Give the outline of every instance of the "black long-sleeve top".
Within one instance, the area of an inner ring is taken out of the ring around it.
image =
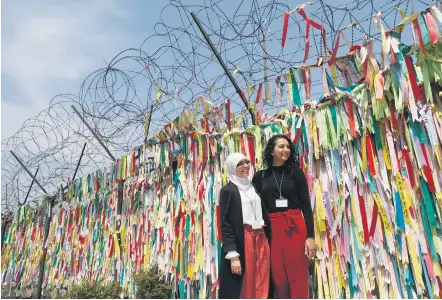
[[[300,209],[303,214],[307,229],[307,237],[315,238],[313,214],[310,201],[307,181],[304,173],[300,168],[296,168],[295,174],[289,172],[289,171],[286,165],[275,167],[273,166],[263,171],[258,171],[253,178],[252,182],[256,188],[261,194],[264,204],[268,213],[280,212],[284,212],[290,209]],[[280,198],[278,187],[281,183],[283,172],[284,174],[281,191],[283,198],[288,200],[288,207],[276,207],[276,200]]]

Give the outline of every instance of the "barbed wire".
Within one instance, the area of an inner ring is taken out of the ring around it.
[[[137,47],[121,51],[105,66],[92,72],[80,86],[78,95],[63,94],[55,96],[50,102],[48,108],[24,122],[23,126],[12,136],[2,141],[2,212],[13,209],[23,202],[32,180],[8,151],[13,150],[33,174],[39,168],[37,179],[49,192],[54,193],[72,177],[84,143],[88,143],[79,170],[79,175],[110,166],[112,162],[89,130],[73,112],[71,105],[75,106],[113,154],[118,157],[142,144],[146,112],[153,106],[150,128],[150,136],[158,132],[186,108],[192,108],[196,98],[202,94],[215,105],[223,103],[227,97],[232,100],[232,112],[245,112],[244,106],[189,14],[194,10],[230,70],[241,88],[258,85],[264,81],[263,41],[265,40],[268,78],[270,82],[293,65],[302,65],[305,49],[305,21],[297,12],[290,15],[286,47],[281,47],[283,15],[294,8],[293,1],[276,0],[263,3],[257,0],[250,1],[204,0],[197,4],[174,0],[164,7],[154,28],[154,34],[149,36]],[[351,27],[351,43],[360,44],[366,36],[380,43],[380,33],[372,28],[372,16],[381,10],[386,28],[397,26],[397,6],[408,14],[411,0],[376,1],[372,0],[342,1],[318,0],[305,10],[311,18],[326,29],[326,50],[323,46],[320,31],[310,30],[310,52],[307,63],[315,62],[319,56],[328,55],[329,49],[333,49],[338,29],[353,23],[358,24]],[[319,98],[323,93],[321,77],[312,70],[312,96]],[[30,193],[28,203],[36,203],[44,194],[35,184]],[[275,112],[285,106],[274,101],[266,103],[266,112]],[[413,6],[416,11],[424,10],[429,5],[437,2],[420,1]],[[346,45],[340,45],[338,53],[344,54]],[[158,88],[162,91],[161,98],[157,99]]]

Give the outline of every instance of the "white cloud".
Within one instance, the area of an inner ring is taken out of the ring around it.
[[[2,102],[2,139],[9,137],[16,132],[27,118],[34,116],[47,107],[52,97],[60,93],[70,93],[77,94],[82,80],[90,73],[100,67],[104,66],[104,60],[108,61],[120,51],[140,41],[132,41],[119,26],[127,15],[123,8],[118,6],[121,2],[99,0],[87,1],[65,1],[61,3],[47,0],[45,1],[6,1],[2,3],[2,74],[6,74],[15,85],[23,89],[20,95],[29,99],[15,99],[17,92],[9,93],[7,84],[3,85]]]

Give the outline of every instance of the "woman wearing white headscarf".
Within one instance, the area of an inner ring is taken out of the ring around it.
[[[234,153],[229,155],[226,161],[228,184],[221,189],[219,202],[221,219],[221,231],[223,247],[223,258],[220,265],[219,288],[219,298],[268,298],[270,294],[270,251],[269,246],[270,220],[260,197],[249,180],[250,162],[242,153]]]

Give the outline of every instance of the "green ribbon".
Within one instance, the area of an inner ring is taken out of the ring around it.
[[[305,122],[302,122],[301,128],[302,128],[303,139],[303,143],[304,145],[308,145],[309,142],[307,136],[307,132]]]
[[[430,249],[431,257],[437,261],[438,260],[438,256],[434,243],[433,236],[431,231],[425,206],[423,201],[419,201],[420,203],[421,210],[424,227],[426,234],[427,241]]]
[[[426,182],[423,178],[424,177],[420,177],[420,181],[422,194],[424,199],[425,206],[428,217],[430,228],[435,229],[439,226],[435,217],[435,211],[433,205],[433,200],[431,195],[428,189],[428,186]]]
[[[295,77],[293,70],[293,68],[290,68],[290,75],[292,83],[292,91],[293,105],[297,106],[295,107],[300,107],[301,105],[301,100],[300,98],[298,84]]]
[[[412,122],[413,130],[413,131],[416,137],[417,136],[420,143],[427,144],[425,140],[425,136],[421,129],[420,123],[416,122]]]
[[[161,144],[161,155],[160,153],[161,157],[160,155],[161,162],[161,166],[163,166],[164,168],[165,164],[165,145],[163,144]]]

